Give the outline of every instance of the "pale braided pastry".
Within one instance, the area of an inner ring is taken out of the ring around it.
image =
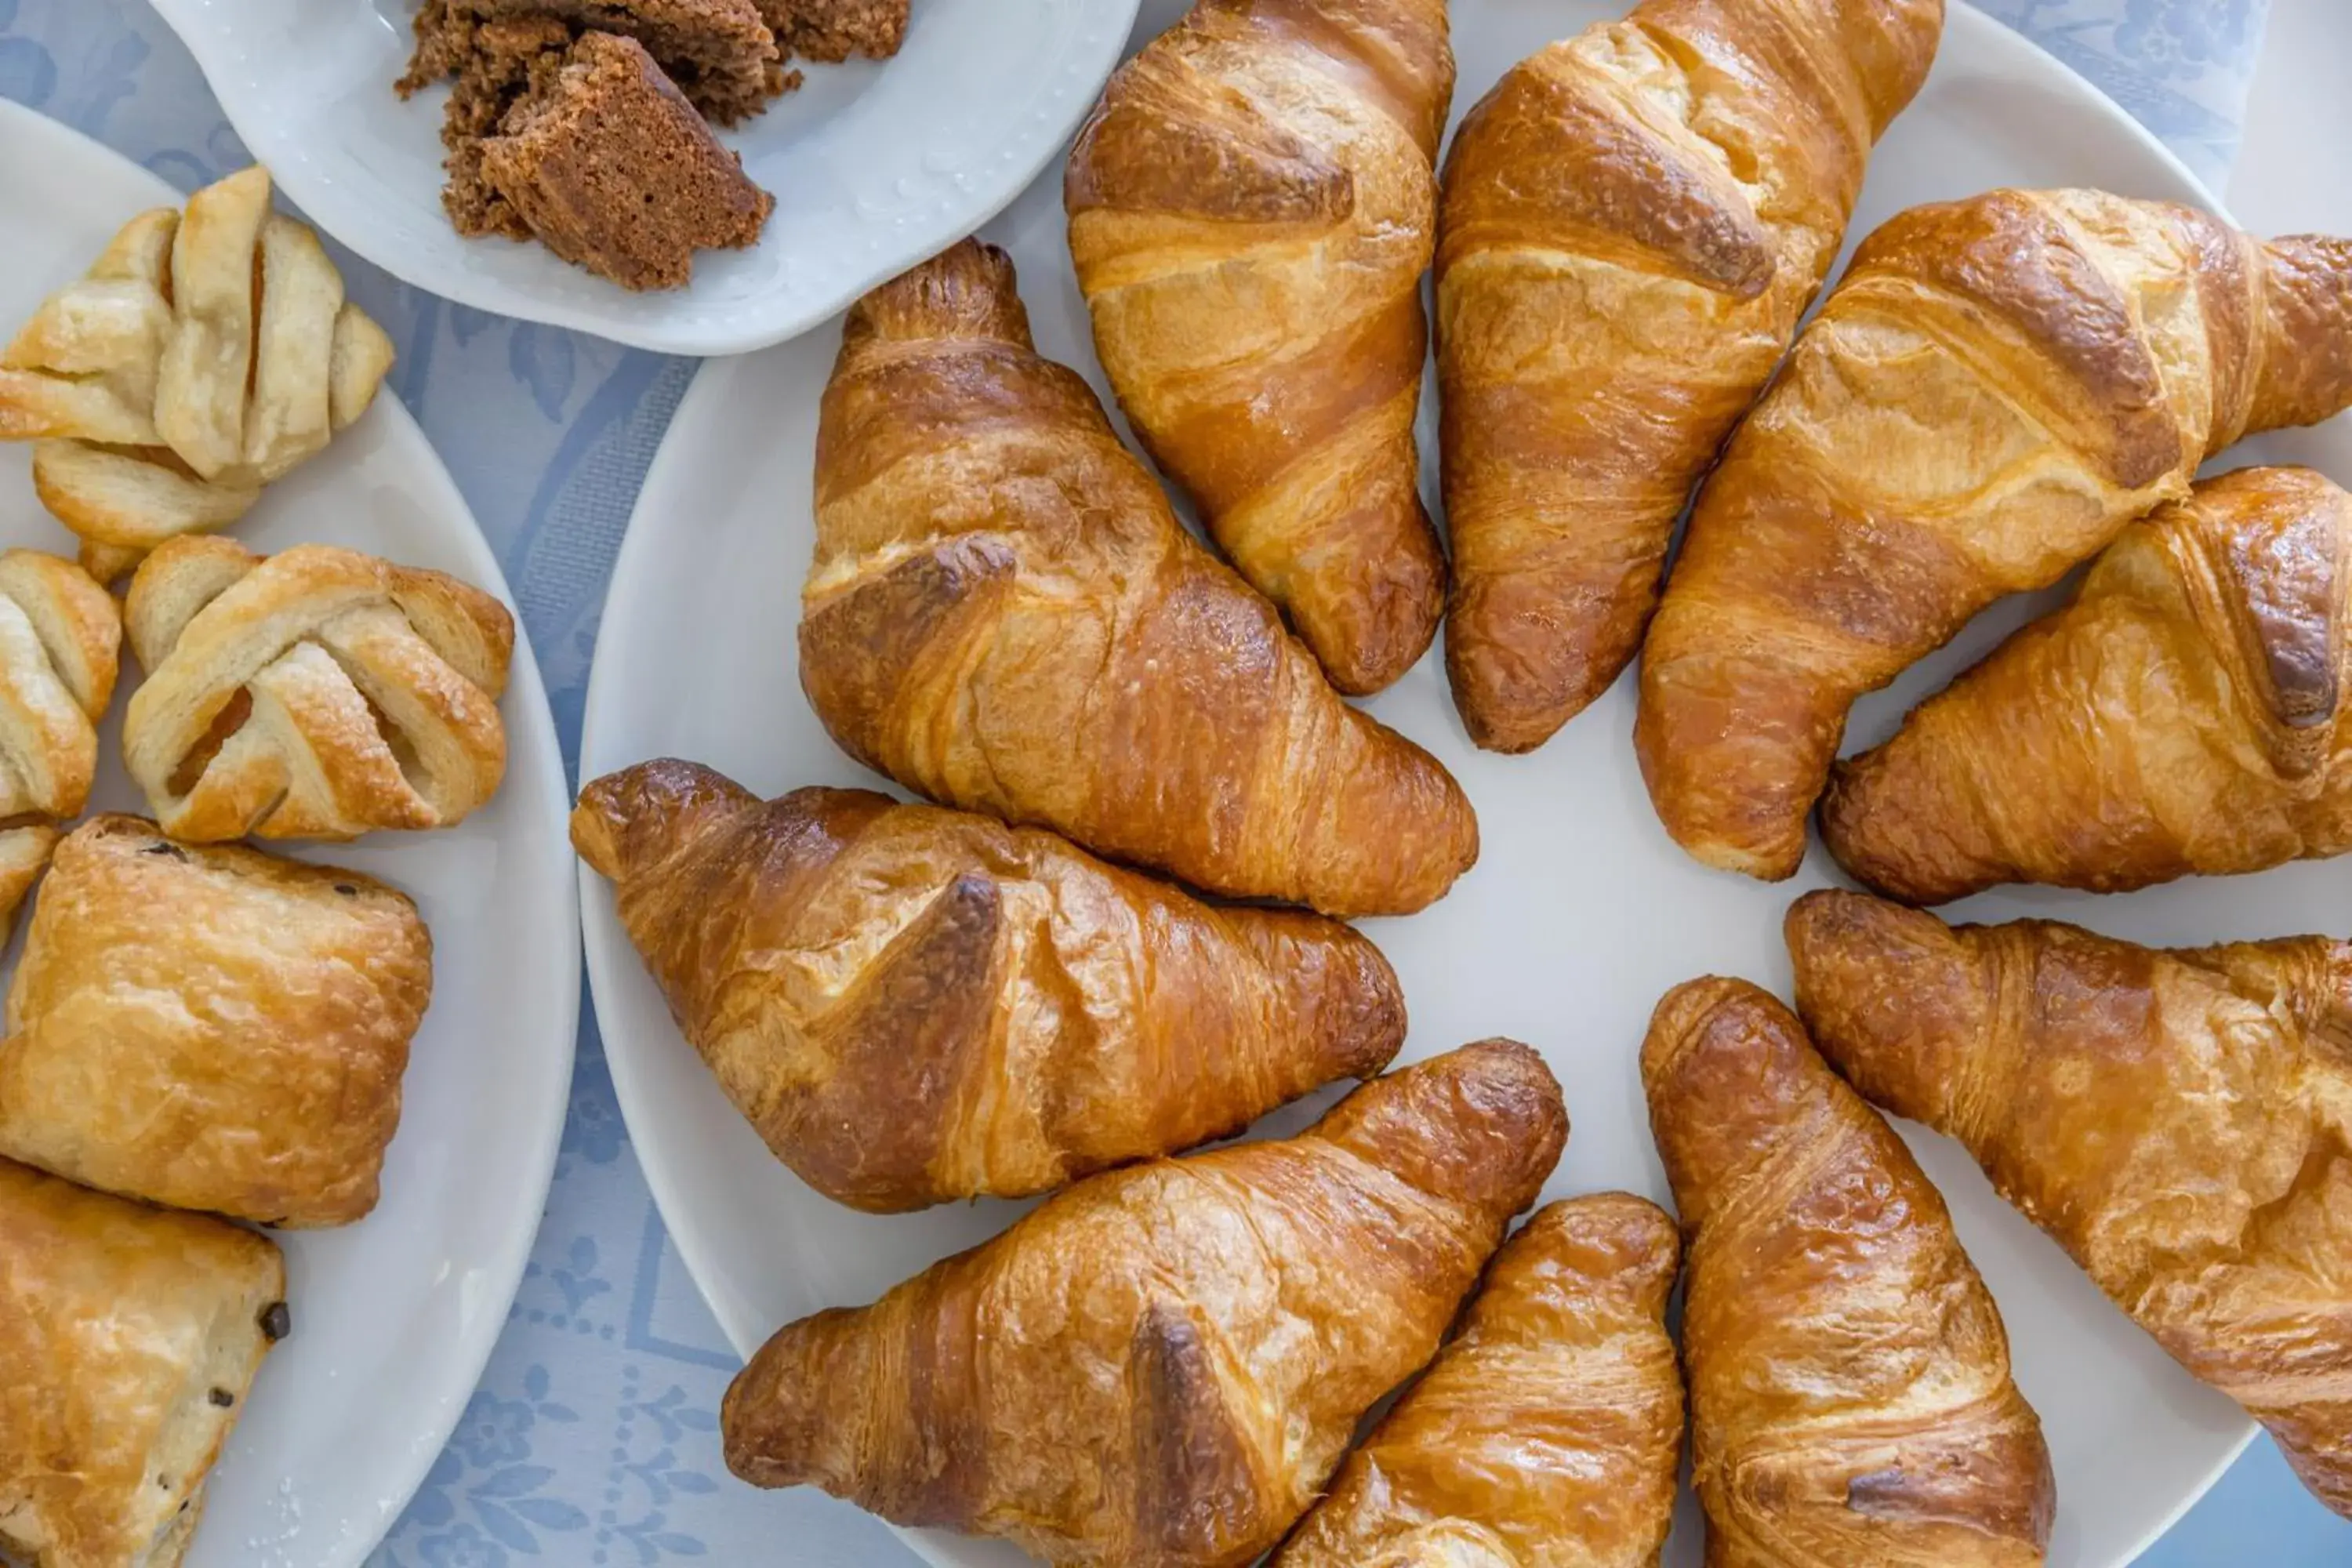
[[[342,279],[309,227],[270,212],[271,181],[257,165],[194,194],[183,214],[163,207],[133,217],[82,278],[49,298],[0,355],[0,439],[34,440],[36,488],[44,505],[83,540],[83,563],[104,582],[121,574],[167,537],[226,527],[247,512],[265,486],[314,454],[367,409],[393,360],[393,345],[378,325],[345,299]]]
[[[131,647],[151,676],[132,696],[124,725],[125,761],[167,834],[194,843],[256,836],[349,837],[374,829],[449,826],[490,798],[503,773],[506,745],[498,707],[512,653],[513,620],[498,600],[453,578],[337,548],[306,544],[265,559],[227,540],[197,536],[169,541],[146,560],[130,584],[126,621]]]
[[[115,603],[96,582],[68,560],[29,550],[0,552],[0,940],[4,940],[23,899],[37,878],[60,835],[57,821],[77,816],[87,803],[96,769],[98,741],[95,726],[109,704],[116,682],[121,626]]]

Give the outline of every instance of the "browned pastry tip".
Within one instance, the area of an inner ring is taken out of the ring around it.
[[[2342,721],[2352,643],[2352,497],[2311,469],[2257,467],[2223,475],[2126,530],[2095,561],[2072,603],[2024,628],[1910,716],[1890,742],[1837,765],[1821,807],[1823,839],[1843,866],[1872,889],[1915,903],[1942,902],[2005,881],[2033,881],[2111,892],[2190,875],[2242,873],[2352,847],[2352,742]]]
[[[1683,1344],[1691,1398],[1694,1481],[1708,1518],[1708,1562],[1759,1568],[1864,1562],[1931,1568],[2033,1568],[2044,1560],[2056,1495],[2040,1422],[2013,1383],[2000,1316],[1954,1232],[1945,1205],[1894,1131],[1831,1070],[1785,1005],[1747,982],[1706,978],[1672,990],[1658,1005],[1641,1057],[1652,1121],[1687,1240]]]
[[[1806,817],[1827,783],[1851,704],[1955,635],[1980,608],[2007,594],[2048,586],[2160,505],[2187,500],[2198,465],[2244,435],[2280,421],[2312,421],[2352,399],[2352,246],[2310,239],[2265,246],[2204,212],[2086,191],[2000,191],[1901,213],[1869,237],[1706,484],[1644,652],[1635,748],[1654,805],[1670,833],[1701,861],[1772,880],[1792,875],[1804,854]]]
[[[1816,893],[1799,902],[1788,925],[1801,1004],[1828,1058],[1874,1100],[1961,1141],[2004,1196],[2047,1232],[2123,1310],[2198,1378],[2236,1400],[2270,1430],[2298,1475],[2329,1508],[2352,1518],[2352,1300],[2342,1259],[2352,1255],[2352,1156],[2337,1110],[2352,1088],[2352,945],[2309,936],[2171,952],[2144,948],[2052,921],[1948,928],[1935,917],[1855,893]]]
[[[779,1330],[730,1387],[720,1413],[730,1468],[759,1485],[816,1484],[897,1521],[1001,1535],[1061,1568],[1240,1568],[1260,1557],[1313,1502],[1367,1407],[1430,1357],[1514,1213],[1533,1200],[1567,1133],[1557,1086],[1526,1047],[1486,1041],[1369,1082],[1299,1138],[1240,1145],[1098,1176],[1052,1198],[990,1243],[939,1263],[865,1309],[829,1310]]]
[[[1053,829],[1103,857],[1164,870],[1220,895],[1303,903],[1332,916],[1411,912],[1440,896],[1477,857],[1475,816],[1459,786],[1428,753],[1340,700],[1270,605],[1190,539],[1156,481],[1119,442],[1084,379],[1034,353],[1003,253],[968,240],[875,291],[852,310],[821,411],[816,462],[817,536],[799,632],[802,685],[827,730],[851,755],[939,803]]]
[[[855,790],[804,788],[764,804],[709,768],[667,758],[623,770],[585,785],[572,818],[572,841],[591,866],[613,879],[618,912],[690,1041],[775,1154],[822,1193],[859,1208],[888,1212],[980,1195],[1021,1196],[1237,1131],[1266,1110],[1330,1081],[1378,1073],[1403,1043],[1406,1010],[1394,973],[1370,942],[1341,924],[1298,911],[1206,906],[1171,886],[1099,863],[1053,835]]]

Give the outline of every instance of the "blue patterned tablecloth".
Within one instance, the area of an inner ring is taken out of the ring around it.
[[[688,1560],[835,1568],[910,1568],[916,1560],[884,1528],[850,1509],[808,1491],[761,1495],[728,1479],[719,1453],[715,1411],[736,1362],[672,1249],[628,1145],[592,1015],[584,999],[577,1077],[545,1226],[503,1339],[457,1435],[371,1568],[519,1568],[537,1563],[650,1568]],[[401,353],[392,383],[444,458],[504,564],[544,669],[569,766],[575,761],[584,688],[609,572],[639,483],[695,364],[485,314],[404,287],[344,254],[352,294],[393,331]],[[188,56],[142,0],[0,0],[0,94],[31,105],[127,153],[185,189],[248,162]],[[2270,0],[1993,0],[1989,5],[2108,92],[2219,187],[2230,168]],[[2264,1439],[2145,1562],[2145,1568],[2309,1568],[2352,1563],[2352,1530],[2311,1501]]]

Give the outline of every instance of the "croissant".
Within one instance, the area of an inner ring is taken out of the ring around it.
[[[1670,991],[1654,1016],[1641,1058],[1654,1133],[1680,1212],[1687,1249],[1683,1346],[1691,1400],[1694,1483],[1708,1521],[1707,1563],[1717,1568],[1871,1564],[1874,1568],[1990,1568],[2042,1563],[2053,1520],[2055,1487],[2039,1421],[2012,1382],[2006,1337],[1997,1309],[1956,1236],[1944,1203],[1893,1131],[1828,1068],[1784,1005],[1746,982],[1706,978]]]
[[[512,654],[513,618],[492,596],[440,573],[404,568],[356,552],[309,544],[264,558],[225,538],[190,537],[168,542],[144,562],[131,584],[125,613],[131,644],[150,676],[131,698],[122,734],[125,761],[167,833],[186,842],[211,842],[246,836],[350,837],[373,829],[448,826],[488,800],[503,776],[506,740],[497,707]]]
[[[2335,1511],[2352,1518],[2352,1157],[2343,1110],[2352,1087],[2352,945],[2316,936],[2170,952],[2149,950],[2052,921],[1950,929],[1932,916],[1857,894],[1817,892],[1797,901],[1786,922],[1801,1006],[1830,1058],[1871,1100],[1959,1140],[2008,1199],[2053,1237],[2093,1279],[2196,1377],[2235,1399],[2269,1430],[2305,1483]]]
[[[1376,1074],[1403,1044],[1406,1013],[1393,973],[1370,942],[1347,927],[1304,912],[1205,906],[1167,885],[1101,864],[1050,834],[854,790],[806,788],[766,804],[709,768],[665,759],[592,782],[572,817],[572,840],[591,867],[614,880],[621,917],[696,1047],[775,1154],[825,1195],[859,1208],[889,1212],[977,1195],[1026,1196],[1110,1166],[1221,1138],[1324,1082]]]
[[[1669,539],[1693,486],[1778,363],[1838,251],[1872,145],[1923,82],[1941,36],[1943,0],[1790,5],[1772,0],[1648,0],[1628,16],[1550,46],[1512,68],[1464,120],[1445,163],[1436,280],[1443,482],[1454,563],[1445,654],[1456,705],[1474,741],[1493,751],[1532,750],[1608,689],[1635,654],[1655,602]]]
[[[1145,468],[1120,445],[1083,379],[1034,353],[1008,258],[969,240],[868,295],[852,310],[821,410],[816,458],[816,546],[799,636],[802,682],[821,721],[851,755],[940,803],[1053,828],[1105,857],[1157,867],[1217,893],[1301,902],[1335,915],[1412,912],[1438,898],[1476,857],[1476,821],[1460,787],[1429,754],[1339,700],[1269,605],[1190,540]]]
[[[342,279],[309,227],[270,213],[270,176],[257,165],[194,194],[182,215],[167,208],[143,213],[123,227],[82,279],[50,298],[0,356],[0,439],[35,439],[34,480],[43,505],[83,539],[83,563],[102,583],[121,574],[167,537],[228,526],[252,507],[265,484],[290,470],[365,412],[394,359],[389,337],[344,296]]]
[[[2251,468],[2199,486],[2193,497],[2128,527],[2095,563],[2072,605],[2022,630],[1950,688],[1913,712],[1888,743],[1837,766],[1822,804],[1822,836],[1840,862],[1866,886],[1914,903],[1939,902],[2011,880],[2119,891],[2189,875],[2243,872],[2352,848],[2352,722],[2339,726],[2338,705],[2352,684],[2345,632],[2352,621],[2352,497],[2307,468]]]
[[[2198,464],[2249,432],[2322,419],[2352,402],[2352,241],[2305,237],[2264,245],[2196,210],[2083,191],[1996,193],[1901,214],[1869,237],[1704,488],[1644,650],[1636,748],[1654,804],[1669,832],[1702,862],[1773,880],[1793,874],[1804,852],[1806,815],[1825,784],[1850,704],[1949,638],[1980,608],[2010,592],[2046,586],[2159,504],[2186,498]]]
[[[1194,499],[1211,534],[1244,576],[1281,607],[1339,690],[1365,694],[1395,681],[1428,647],[1444,601],[1444,556],[1419,494],[1414,424],[1428,342],[1419,283],[1433,250],[1437,200],[1433,168],[1455,79],[1444,0],[1351,0],[1306,8],[1294,0],[1198,0],[1190,14],[1115,72],[1072,152],[1064,184],[1071,251],[1101,362],[1137,435],[1162,468]]]
[[[87,1191],[0,1160],[0,1555],[45,1568],[178,1568],[189,1549],[203,1510],[206,1480],[270,1345],[289,1331],[285,1263],[268,1239],[213,1218],[164,1211]]]
[[[1097,1176],[1055,1196],[983,1247],[940,1262],[865,1309],[829,1310],[781,1329],[730,1386],[720,1412],[730,1468],[761,1487],[814,1484],[898,1522],[1003,1536],[1060,1568],[1240,1568],[1257,1560],[1311,1504],[1370,1405],[1428,1360],[1514,1214],[1528,1206],[1557,1160],[1568,1130],[1558,1086],[1532,1049],[1488,1040],[1367,1083],[1297,1139],[1233,1146]]]
[[[1646,1200],[1612,1193],[1555,1203],[1539,1211],[1497,1255],[1454,1340],[1344,1464],[1322,1500],[1269,1565],[1279,1568],[1656,1568],[1671,1520],[1684,1431],[1680,1363],[1664,1321],[1680,1256],[1675,1222]]]

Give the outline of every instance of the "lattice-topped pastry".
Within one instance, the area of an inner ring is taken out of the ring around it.
[[[504,772],[505,737],[498,709],[512,651],[513,619],[498,600],[454,578],[338,548],[307,544],[265,558],[223,538],[190,537],[169,542],[143,563],[130,586],[126,619],[131,647],[150,675],[130,701],[124,732],[125,761],[169,835],[201,843],[247,836],[347,837],[375,829],[448,826],[490,798]]]
[[[257,165],[194,194],[183,214],[158,208],[131,220],[82,279],[50,297],[0,355],[0,438],[36,441],[35,484],[45,506],[84,539],[83,563],[103,581],[120,574],[167,537],[227,526],[252,507],[263,487],[318,451],[368,407],[394,357],[383,331],[345,298],[341,277],[310,228],[270,211],[270,177]]]

